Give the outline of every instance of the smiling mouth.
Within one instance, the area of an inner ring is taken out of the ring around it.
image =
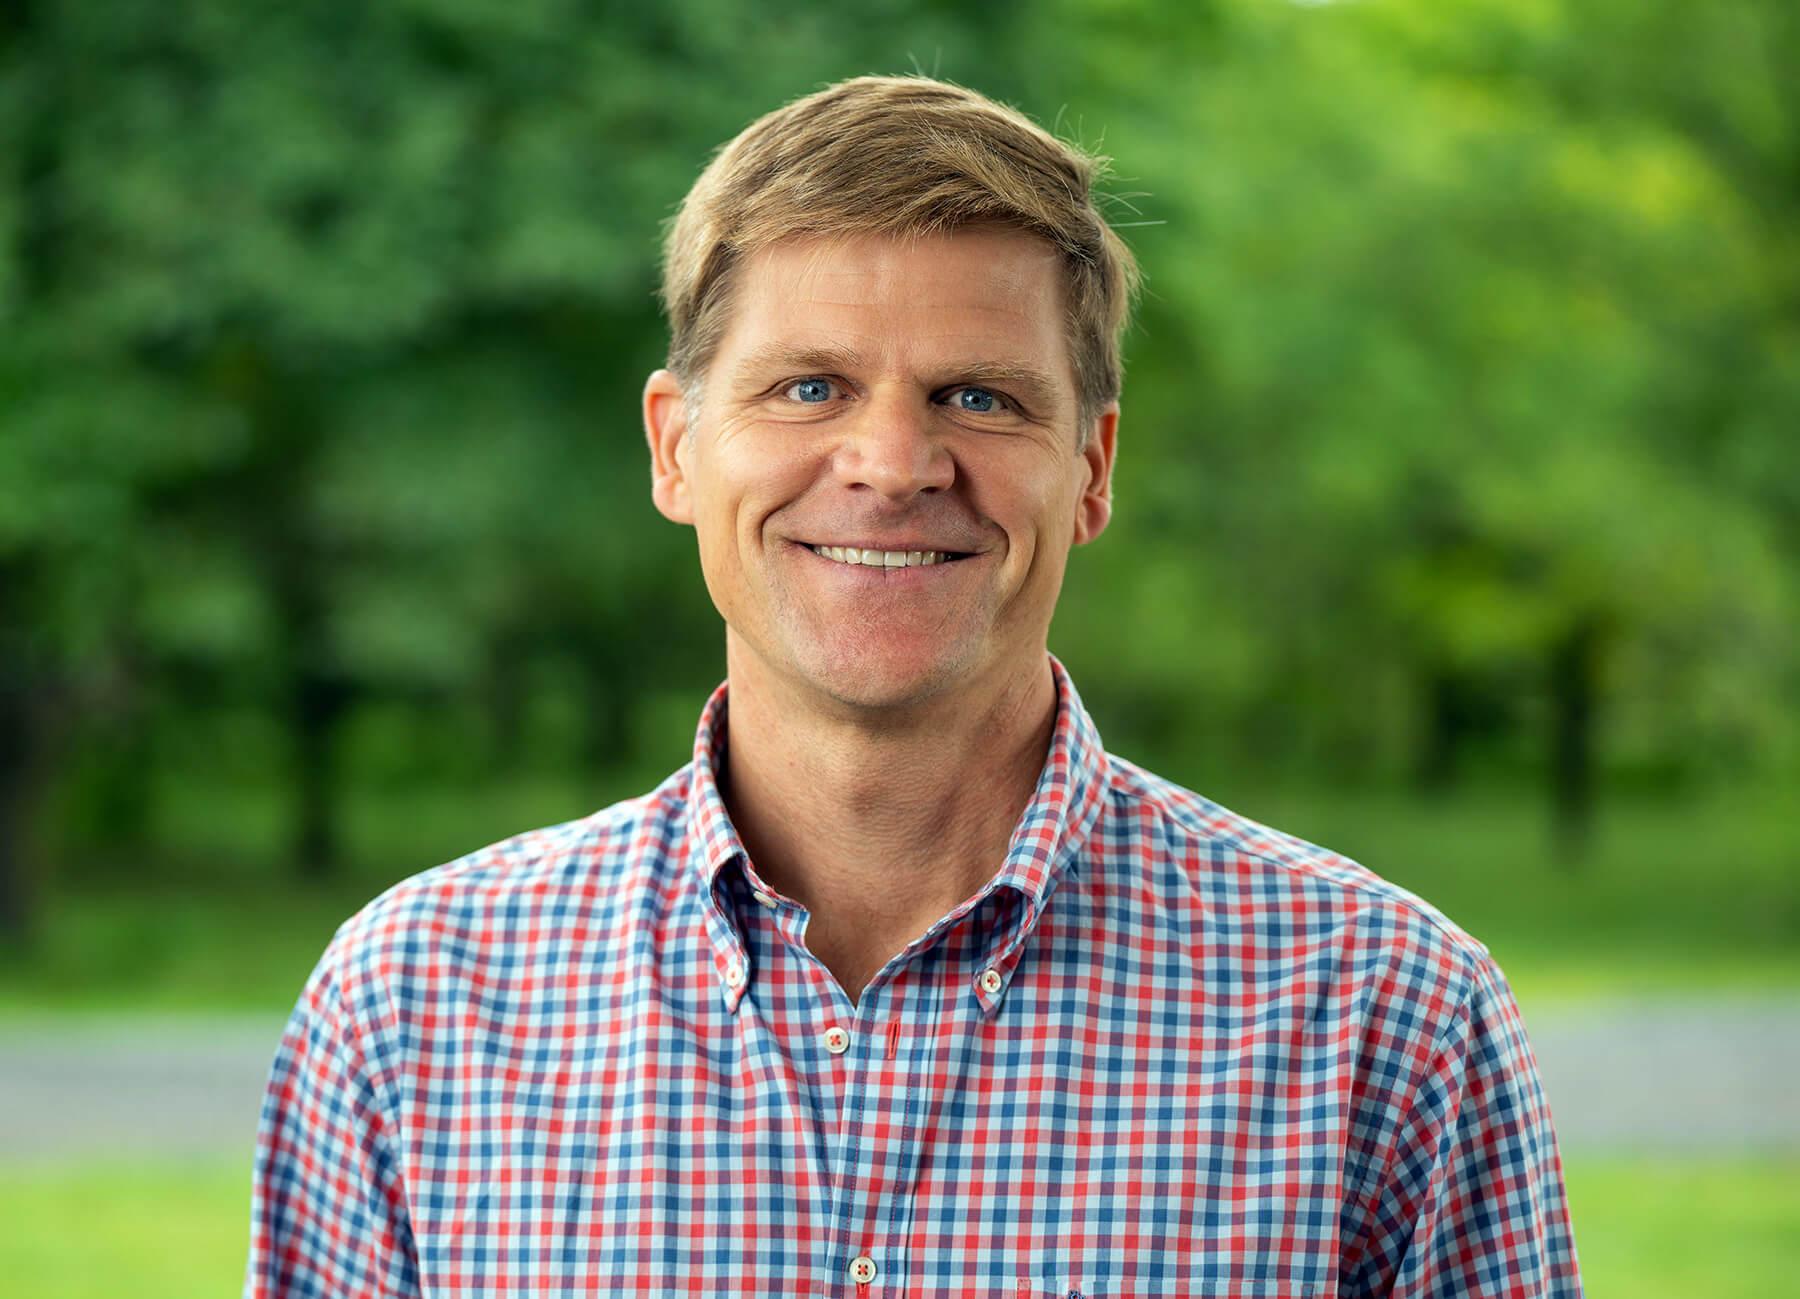
[[[953,552],[924,550],[895,551],[842,546],[807,545],[814,553],[839,563],[880,568],[916,567],[955,562],[969,557],[971,552]]]

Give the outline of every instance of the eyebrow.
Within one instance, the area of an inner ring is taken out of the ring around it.
[[[733,374],[736,385],[743,386],[772,371],[819,371],[844,372],[868,369],[868,358],[854,348],[832,344],[801,346],[771,342],[753,350],[740,361]],[[1055,405],[1058,386],[1052,376],[1037,366],[1019,362],[991,360],[952,364],[942,367],[950,382],[980,386],[1002,386],[1018,394],[1021,403],[1042,410]]]
[[[769,343],[754,349],[741,360],[734,373],[734,378],[739,385],[754,380],[771,371],[829,370],[833,371],[863,369],[866,364],[865,357],[855,349],[836,345],[797,346],[781,343]]]

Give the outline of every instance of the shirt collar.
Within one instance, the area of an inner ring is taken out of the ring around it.
[[[1056,686],[1057,711],[1049,748],[1032,797],[1016,825],[1004,863],[994,879],[995,885],[1010,885],[1023,893],[1034,911],[1041,909],[1092,830],[1108,783],[1107,758],[1097,728],[1087,712],[1069,674],[1054,654],[1048,656]]]
[[[1103,742],[1067,671],[1054,654],[1047,654],[1055,685],[1057,709],[1047,754],[1031,799],[1016,824],[1005,859],[995,876],[957,915],[1000,887],[1017,889],[1027,902],[1020,923],[1004,936],[992,957],[1007,973],[1059,881],[1068,873],[1098,818],[1109,778]],[[704,705],[696,733],[689,795],[691,860],[697,872],[716,960],[734,1002],[745,981],[743,945],[720,902],[719,875],[729,864],[747,855],[722,799],[719,778],[727,753],[728,681],[720,683]]]

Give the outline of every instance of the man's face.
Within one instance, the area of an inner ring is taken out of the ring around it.
[[[969,230],[911,241],[879,236],[785,242],[750,255],[738,268],[731,316],[691,412],[667,370],[653,374],[644,394],[656,504],[668,518],[695,525],[704,579],[732,637],[766,669],[844,703],[871,708],[904,706],[971,683],[1039,666],[1071,543],[1090,541],[1108,522],[1116,406],[1099,415],[1079,449],[1075,389],[1066,336],[1059,254],[1045,241],[1015,231]],[[848,548],[907,554],[907,565],[843,561]]]

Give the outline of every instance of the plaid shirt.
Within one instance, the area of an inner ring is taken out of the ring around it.
[[[247,1296],[681,1295],[936,1296],[1563,1296],[1581,1293],[1555,1135],[1515,999],[1485,948],[1420,900],[1349,860],[1261,826],[1106,752],[1064,668],[1052,656],[1059,710],[1041,778],[994,878],[887,962],[854,1004],[804,944],[807,910],[765,885],[746,856],[720,797],[728,692],[722,684],[703,709],[692,762],[651,792],[578,821],[514,838],[398,884],[342,926],[304,990],[277,1052],[260,1121]]]

